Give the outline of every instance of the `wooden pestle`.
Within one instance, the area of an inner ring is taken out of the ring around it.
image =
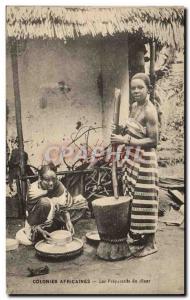
[[[112,180],[114,195],[115,199],[117,199],[119,198],[118,189],[117,172],[117,158],[116,156],[117,146],[118,145],[114,144],[112,146]],[[113,120],[113,124],[117,126],[118,124],[119,126],[119,121],[120,105],[121,95],[119,91],[118,89],[115,89],[115,98],[114,109]],[[112,132],[116,134],[117,134],[117,129]],[[119,93],[117,93],[118,91]]]

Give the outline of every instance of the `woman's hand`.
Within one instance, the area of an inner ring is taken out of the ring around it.
[[[119,125],[111,124],[111,131],[114,132],[118,132],[119,130]]]
[[[120,135],[117,135],[112,133],[111,136],[111,143],[114,144],[124,144],[124,137]]]

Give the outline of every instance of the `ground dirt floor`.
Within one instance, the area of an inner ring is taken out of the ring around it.
[[[169,226],[159,223],[159,228],[157,234],[157,242],[159,251],[152,255],[138,259],[136,258],[114,262],[103,261],[96,256],[96,247],[89,245],[85,240],[85,234],[89,231],[96,229],[95,220],[82,220],[77,223],[76,227],[76,236],[84,240],[84,249],[81,255],[71,260],[58,262],[41,261],[36,255],[33,246],[28,247],[20,245],[18,249],[7,253],[7,290],[9,294],[70,294],[86,293],[105,294],[103,293],[114,294],[118,293],[125,294],[182,294],[184,290],[184,230],[183,226],[178,227],[174,226]],[[46,266],[47,264],[50,270],[49,274],[33,277],[27,277],[28,272],[27,267],[36,268]],[[14,237],[17,230],[19,230],[22,221],[18,220],[11,220],[8,229],[8,237]],[[53,283],[42,283],[47,279]],[[79,280],[85,280],[87,283],[80,283]],[[74,279],[73,283],[70,281]]]
[[[152,255],[142,258],[132,258],[114,262],[110,262],[99,259],[96,254],[96,247],[88,244],[85,237],[86,233],[90,231],[96,230],[95,220],[91,218],[87,219],[81,219],[75,226],[76,237],[82,239],[84,243],[83,253],[73,259],[56,262],[48,261],[44,261],[37,257],[33,246],[27,246],[19,245],[17,250],[7,252],[7,292],[10,294],[184,294],[184,224],[177,226],[169,226],[159,220],[157,235],[158,252]],[[15,238],[16,233],[23,225],[23,219],[7,219],[7,238]],[[49,274],[32,277],[27,277],[28,273],[27,267],[36,268],[45,266],[46,264],[49,268]],[[175,171],[166,169],[164,175],[169,175]]]

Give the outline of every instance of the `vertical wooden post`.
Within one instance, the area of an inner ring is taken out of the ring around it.
[[[150,99],[153,103],[154,102],[155,94],[155,78],[156,80],[155,75],[155,53],[156,49],[155,47],[155,43],[156,42],[152,41],[148,44],[150,44],[150,79],[152,87],[150,94]]]
[[[12,66],[13,80],[13,84],[15,103],[16,124],[17,129],[18,143],[20,159],[21,182],[21,192],[22,196],[20,200],[21,202],[21,209],[20,214],[25,217],[25,210],[26,190],[26,180],[22,179],[25,177],[25,162],[24,151],[23,134],[22,127],[21,106],[20,94],[19,85],[18,65],[17,48],[17,43],[18,43],[16,39],[12,39],[11,42],[11,54]]]
[[[80,193],[83,195],[84,195],[84,186],[85,174],[81,173],[80,183],[81,187]]]

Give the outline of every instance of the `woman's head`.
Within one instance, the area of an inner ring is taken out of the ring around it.
[[[39,173],[40,184],[42,188],[42,189],[50,191],[54,189],[57,182],[57,177],[55,172],[55,168],[50,164],[49,165],[45,165],[40,168]]]
[[[148,93],[151,86],[150,84],[150,80],[148,76],[146,74],[142,73],[138,73],[134,75],[131,80],[131,95],[134,100],[138,102],[141,102],[146,99]]]

